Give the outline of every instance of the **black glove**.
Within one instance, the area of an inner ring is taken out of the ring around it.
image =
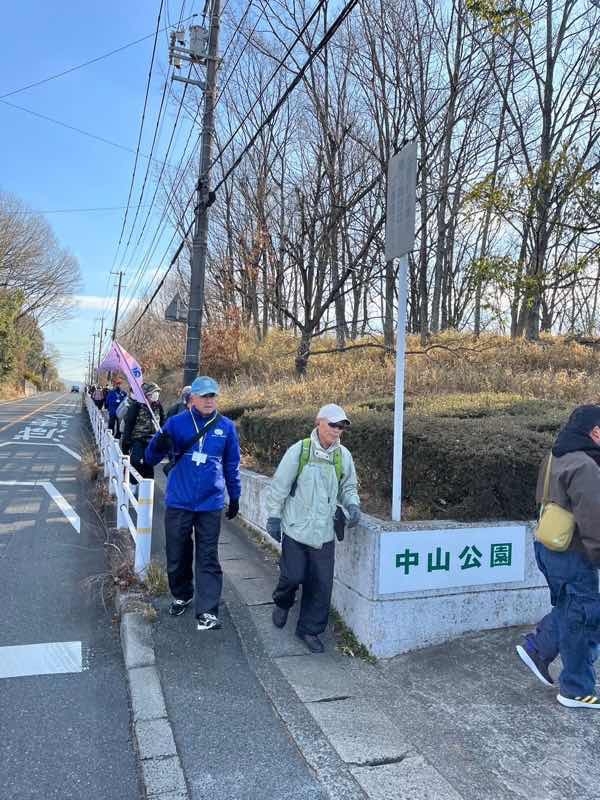
[[[266,529],[268,534],[274,539],[279,542],[281,542],[281,518],[269,517],[267,521]]]
[[[157,451],[163,453],[167,453],[171,451],[173,446],[172,440],[168,432],[162,431],[156,436],[155,445]]]
[[[230,499],[229,505],[226,514],[227,519],[231,520],[237,516],[239,512],[239,499]]]
[[[360,520],[360,509],[358,505],[354,504],[348,506],[348,516],[347,527],[353,527],[357,526]]]
[[[336,537],[339,541],[343,541],[345,536],[346,517],[342,508],[338,506],[335,513],[334,518],[334,530]]]

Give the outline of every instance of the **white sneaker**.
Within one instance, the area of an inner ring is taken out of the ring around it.
[[[600,709],[600,700],[597,696],[593,695],[574,697],[565,696],[559,693],[557,699],[559,703],[566,707],[573,708],[583,708]]]
[[[197,630],[202,631],[221,628],[221,623],[215,615],[211,613],[206,612],[201,614],[197,616]]]

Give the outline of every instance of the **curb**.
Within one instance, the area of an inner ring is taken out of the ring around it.
[[[141,602],[139,595],[117,592],[115,600],[116,612],[120,619],[120,637],[124,658],[131,704],[134,737],[141,771],[141,779],[147,800],[190,800],[183,770],[176,747],[156,664],[151,625],[148,615],[152,605]]]

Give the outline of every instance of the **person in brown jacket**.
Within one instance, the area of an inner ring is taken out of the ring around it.
[[[600,565],[600,405],[584,405],[576,408],[559,434],[553,447],[547,500],[573,512],[576,525],[571,544],[565,552],[552,551],[539,542],[534,542],[537,563],[549,586],[552,609],[539,623],[535,632],[527,634],[523,645],[516,646],[519,656],[540,681],[551,687],[554,683],[547,667],[560,654],[563,666],[559,679],[560,689],[557,699],[563,706],[600,709],[600,700],[596,693],[596,677],[594,666],[600,641],[600,602],[598,569]],[[542,501],[548,456],[542,464],[539,472],[536,495],[538,503]]]

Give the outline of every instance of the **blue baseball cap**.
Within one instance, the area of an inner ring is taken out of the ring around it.
[[[218,383],[213,379],[208,376],[199,376],[192,382],[190,392],[191,395],[203,396],[211,394],[219,395],[220,391]]]

